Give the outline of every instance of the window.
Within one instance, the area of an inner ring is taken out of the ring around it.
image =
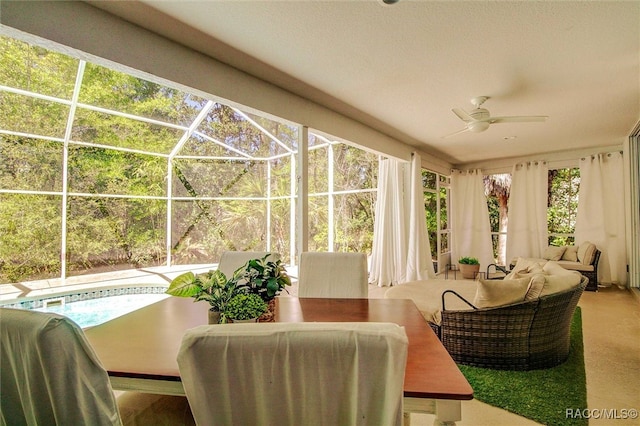
[[[549,244],[559,246],[573,244],[578,201],[578,192],[580,180],[579,168],[549,169],[548,176],[548,204],[547,208],[548,228],[548,236]],[[497,174],[484,177],[485,191],[487,198],[491,228],[494,253],[495,260],[500,264],[505,264],[508,204],[511,182],[511,174]]]
[[[0,254],[0,283],[6,283],[166,264],[213,263],[226,250],[276,251],[289,263],[295,240],[295,168],[300,126],[250,113],[182,90],[178,90],[13,39],[0,36]],[[371,252],[378,155],[310,133],[309,152],[311,250]]]
[[[430,244],[430,250],[434,259],[434,270],[443,270],[449,261],[447,256],[450,256],[450,231],[448,223],[448,212],[450,181],[449,177],[442,175],[423,169],[422,172],[422,178],[426,218]]]
[[[372,250],[375,204],[377,189],[378,156],[346,144],[332,141],[317,135],[310,134],[309,165],[309,251],[318,251],[364,252],[370,254]]]
[[[493,175],[485,176],[483,180],[488,204],[494,260],[499,264],[504,265],[505,263],[508,204],[511,182],[511,174],[495,174]]]
[[[547,215],[548,220],[549,240],[550,245],[560,246],[573,244],[575,240],[574,236],[578,202],[578,194],[580,179],[580,173],[579,168],[564,168],[564,169],[549,170],[549,191]]]

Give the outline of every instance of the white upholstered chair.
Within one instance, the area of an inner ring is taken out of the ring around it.
[[[303,252],[300,256],[298,297],[357,298],[368,298],[368,276],[366,255],[362,253],[316,252]]]
[[[120,425],[121,421],[115,398],[106,372],[78,326],[64,316],[17,309],[1,308],[0,313],[1,344],[0,353],[1,424],[13,425]]]
[[[63,315],[18,309],[0,308],[0,425],[7,425],[142,425],[146,424],[163,425],[195,425],[186,398],[129,392],[125,392],[116,399],[106,371],[78,325]]]
[[[306,425],[400,425],[402,421],[402,400],[408,341],[403,327],[389,323],[318,323],[273,323],[229,324],[195,327],[184,335],[178,357],[181,378],[197,425]]]
[[[252,259],[260,259],[267,255],[270,252],[262,251],[226,251],[222,253],[218,266],[218,268],[228,279],[232,277],[234,272]],[[268,260],[279,260],[281,256],[277,253],[272,253]]]

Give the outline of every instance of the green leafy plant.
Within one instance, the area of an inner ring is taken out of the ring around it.
[[[458,262],[461,264],[475,265],[479,265],[480,264],[477,258],[473,257],[461,257]]]
[[[241,290],[233,279],[227,280],[225,274],[218,270],[196,275],[192,271],[182,274],[171,281],[170,285],[165,293],[175,296],[182,297],[194,297],[196,301],[206,301],[211,305],[211,309],[222,313],[225,312],[226,306],[233,297],[241,292]]]
[[[274,298],[287,286],[291,286],[291,280],[280,260],[266,260],[272,254],[268,254],[262,258],[250,260],[243,266],[234,272],[233,280],[238,283],[238,288],[249,293],[256,294],[261,297],[263,301],[268,302]]]
[[[225,317],[234,320],[247,320],[257,318],[268,311],[268,305],[258,294],[252,293],[247,294],[245,293],[240,293],[232,297],[232,298],[228,303],[223,313]]]

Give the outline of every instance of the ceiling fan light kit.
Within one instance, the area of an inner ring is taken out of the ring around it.
[[[469,131],[477,133],[482,132],[488,129],[490,125],[490,123],[486,121],[476,121],[468,123],[467,127]]]
[[[469,113],[461,109],[457,108],[452,109],[452,112],[466,124],[464,129],[455,132],[443,137],[448,137],[468,131],[475,133],[479,133],[488,129],[491,124],[510,122],[544,122],[549,117],[545,116],[514,116],[492,117],[487,109],[480,107],[490,98],[487,96],[481,96],[470,99],[475,108]]]

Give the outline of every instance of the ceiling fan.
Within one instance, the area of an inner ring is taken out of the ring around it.
[[[490,98],[487,96],[481,96],[470,99],[475,108],[469,113],[461,109],[457,108],[452,109],[453,113],[466,123],[465,128],[448,135],[444,136],[445,138],[469,131],[476,133],[482,132],[488,129],[490,125],[496,123],[519,122],[544,122],[549,116],[512,116],[492,117],[487,109],[481,107],[482,104]]]

